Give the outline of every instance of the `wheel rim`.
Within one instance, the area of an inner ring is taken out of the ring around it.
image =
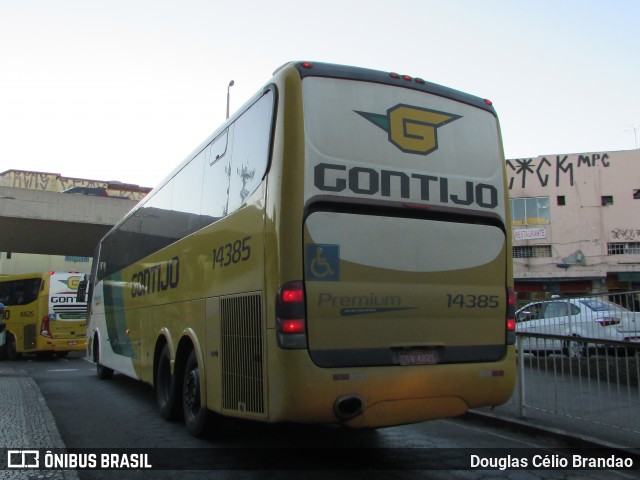
[[[198,368],[194,368],[188,372],[185,383],[184,395],[185,405],[189,413],[190,413],[194,416],[198,413],[200,406],[199,383],[199,375]]]
[[[572,358],[581,358],[583,355],[583,347],[581,343],[579,342],[573,341],[569,343],[568,352],[569,350],[569,356]]]

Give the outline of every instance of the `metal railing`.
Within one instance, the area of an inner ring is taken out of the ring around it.
[[[640,434],[640,313],[633,311],[637,308],[638,292],[627,292],[623,294],[582,297],[578,299],[556,298],[530,304],[518,310],[517,321],[518,382],[512,401],[517,403],[521,417],[526,417],[528,409],[537,410]],[[558,303],[566,303],[566,310]],[[552,316],[545,316],[545,310]]]

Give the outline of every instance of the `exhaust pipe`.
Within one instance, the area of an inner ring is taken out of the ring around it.
[[[364,400],[358,395],[346,395],[336,399],[334,403],[334,412],[337,418],[342,421],[347,421],[361,414],[364,409]]]

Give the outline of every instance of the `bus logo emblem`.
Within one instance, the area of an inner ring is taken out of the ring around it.
[[[78,276],[73,276],[71,277],[66,278],[68,279],[63,279],[59,280],[61,283],[65,284],[69,288],[77,292],[79,284],[82,279],[82,277]]]
[[[386,115],[374,113],[355,111],[356,113],[388,133],[388,141],[404,152],[423,155],[427,155],[438,149],[437,129],[462,117],[461,116],[444,112],[401,104],[388,109]]]
[[[329,244],[306,244],[306,270],[308,279],[318,281],[336,281],[340,280],[340,249],[339,245]]]

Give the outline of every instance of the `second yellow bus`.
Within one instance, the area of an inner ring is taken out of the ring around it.
[[[85,274],[72,272],[45,272],[39,273],[15,275],[0,277],[0,301],[4,306],[4,316],[5,330],[0,333],[0,357],[12,360],[18,359],[25,353],[31,353],[43,356],[54,355],[62,357],[74,351],[84,352],[86,345],[86,323],[87,307],[86,302],[77,300],[77,289]]]

